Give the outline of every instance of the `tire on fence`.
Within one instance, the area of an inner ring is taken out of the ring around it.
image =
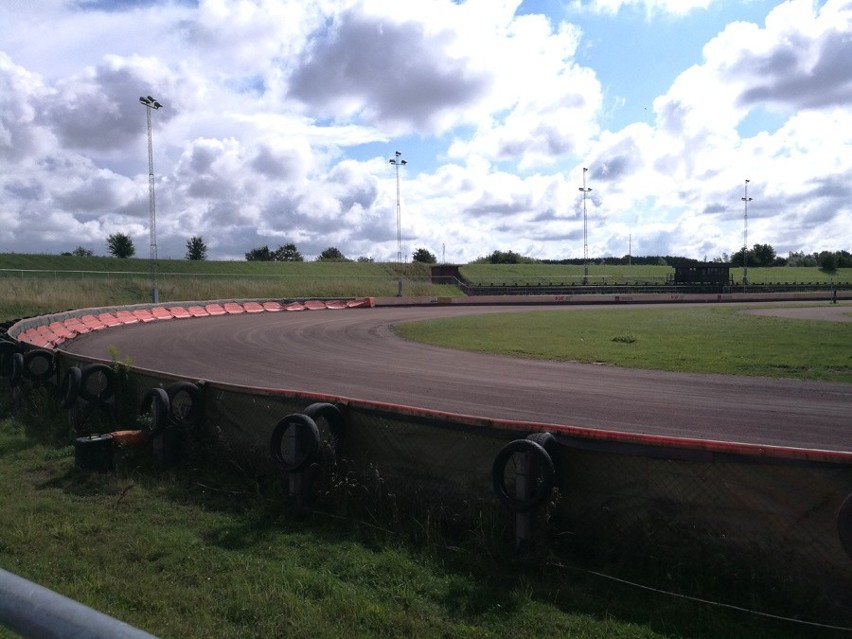
[[[0,374],[4,377],[9,377],[11,374],[11,363],[13,354],[21,352],[21,347],[18,342],[7,339],[2,339],[0,342]]]
[[[165,388],[169,401],[169,418],[174,425],[187,429],[193,430],[197,428],[203,416],[203,399],[201,390],[198,385],[187,381],[179,381],[171,384]]]
[[[115,372],[112,367],[106,364],[94,363],[85,366],[82,370],[81,376],[80,397],[90,403],[100,403],[109,399],[115,394],[116,386],[116,379]],[[101,388],[94,388],[90,387],[98,380],[102,380],[103,384]]]
[[[150,415],[150,423],[145,425],[145,430],[149,431],[151,438],[161,434],[169,424],[170,404],[169,396],[163,388],[156,387],[150,389],[143,397],[140,406],[139,416]]]
[[[316,422],[320,419],[326,419],[332,439],[332,451],[335,457],[339,456],[345,436],[345,424],[342,412],[339,407],[334,404],[326,402],[319,402],[308,405],[303,411],[303,414],[311,418]]]
[[[66,371],[60,386],[60,401],[62,408],[71,408],[78,400],[82,386],[82,371],[80,367],[76,366],[71,366]]]
[[[556,482],[556,473],[553,460],[542,445],[529,439],[517,439],[506,444],[498,453],[492,465],[492,481],[495,492],[498,497],[507,507],[516,512],[527,512],[536,508],[544,503],[548,498]],[[541,481],[537,482],[527,497],[521,498],[510,495],[505,480],[505,472],[510,459],[517,454],[530,454],[533,459],[531,466],[539,469],[541,476]]]
[[[837,525],[840,541],[843,548],[848,557],[852,560],[852,493],[850,493],[843,502],[838,512],[837,519]]]
[[[24,366],[23,354],[19,352],[12,354],[12,356],[9,377],[9,383],[12,388],[16,387],[20,385],[23,376]]]
[[[36,385],[42,385],[48,381],[56,372],[56,360],[53,353],[45,349],[35,349],[27,352],[23,357],[23,372],[24,376],[32,381]]]
[[[319,449],[320,441],[319,429],[312,418],[304,414],[289,414],[279,421],[273,431],[270,441],[270,450],[273,461],[285,472],[296,472],[306,467],[313,461]],[[292,426],[296,435],[296,452],[291,461],[287,459],[282,448],[285,436]]]

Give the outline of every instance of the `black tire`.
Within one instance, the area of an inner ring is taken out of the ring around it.
[[[34,349],[23,355],[23,373],[25,377],[29,379],[36,385],[42,385],[48,381],[56,372],[56,361],[53,353],[45,349]]]
[[[343,415],[338,406],[327,402],[317,402],[310,405],[303,410],[304,414],[316,421],[320,419],[325,419],[328,425],[331,436],[333,440],[333,453],[337,458],[341,451],[345,436],[345,424]]]
[[[286,472],[296,472],[308,466],[314,459],[319,449],[320,441],[319,429],[313,419],[305,414],[289,414],[281,419],[275,427],[270,440],[270,450],[273,461]],[[282,447],[286,433],[291,427],[295,429],[298,447],[297,453],[292,460],[288,461],[285,457]]]
[[[21,347],[19,343],[8,339],[0,340],[0,375],[8,378],[11,374],[12,356],[16,353],[21,353]]]
[[[80,393],[80,397],[90,403],[98,403],[106,401],[115,394],[116,386],[116,381],[115,372],[111,366],[104,364],[94,363],[86,366],[82,369]],[[102,375],[104,382],[104,386],[100,390],[95,391],[90,388],[90,380],[97,375]]]
[[[82,370],[77,366],[71,366],[66,371],[60,389],[60,402],[62,407],[67,409],[73,407],[77,401],[80,395],[80,391],[82,387]]]
[[[167,392],[162,388],[157,387],[149,390],[143,397],[140,407],[140,416],[150,415],[150,423],[145,426],[152,437],[160,435],[169,424],[170,402]]]
[[[852,492],[843,502],[839,510],[837,517],[837,525],[840,541],[843,548],[848,557],[852,560]]]
[[[203,399],[201,390],[196,384],[185,381],[179,381],[169,385],[165,389],[169,399],[169,416],[171,423],[182,428],[195,429],[199,424],[203,415]],[[189,409],[184,411],[180,407],[186,404],[179,399],[183,394],[189,398]]]
[[[23,354],[19,352],[12,355],[9,378],[10,387],[15,387],[19,386],[23,377],[24,365]]]
[[[499,451],[492,466],[492,481],[495,492],[498,497],[507,507],[516,512],[527,512],[543,504],[548,498],[555,484],[556,478],[555,466],[550,456],[542,445],[528,439],[518,439],[508,443]],[[509,494],[505,481],[505,473],[508,462],[514,455],[521,453],[530,453],[541,474],[541,479],[526,498],[518,498]]]

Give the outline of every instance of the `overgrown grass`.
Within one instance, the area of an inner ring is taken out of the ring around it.
[[[419,264],[389,265],[314,262],[298,264],[248,263],[254,266],[263,265],[254,272],[222,272],[221,265],[239,265],[243,263],[202,263],[195,273],[157,274],[157,283],[162,303],[182,301],[219,299],[373,297],[396,296],[401,285],[403,296],[417,296],[460,295],[455,286],[431,284],[428,266]],[[122,275],[109,270],[80,272],[51,270],[0,275],[0,295],[7,318],[14,318],[62,310],[111,305],[145,303],[151,301],[152,278],[148,275]],[[143,260],[121,260],[105,258],[81,258],[44,256],[42,260],[31,259],[32,266],[55,267],[63,260],[108,261],[115,267],[123,266],[117,263],[143,263]]]
[[[702,307],[657,309],[609,309],[605,311],[549,311],[450,318],[408,323],[397,327],[397,331],[406,338],[459,349],[541,359],[604,363],[630,367],[676,371],[832,380],[852,383],[852,323],[800,320],[742,314],[741,307]]]

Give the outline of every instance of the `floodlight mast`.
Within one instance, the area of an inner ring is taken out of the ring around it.
[[[149,246],[150,250],[149,257],[151,264],[152,292],[152,302],[159,303],[159,292],[157,286],[156,272],[157,268],[156,214],[155,191],[155,183],[153,163],[152,122],[151,112],[160,109],[163,105],[151,96],[139,97],[139,102],[146,107],[148,146],[148,164],[149,172],[148,176],[149,196]]]
[[[743,282],[743,286],[749,285],[748,278],[747,251],[748,241],[748,202],[753,200],[748,195],[748,185],[750,180],[746,178],[744,188],[744,195],[741,199],[744,203],[744,227],[743,236],[744,240],[743,251],[743,265],[744,269]]]
[[[583,284],[587,284],[588,280],[588,255],[587,232],[587,209],[586,202],[587,194],[592,191],[592,187],[586,188],[586,175],[588,168],[583,167],[583,187],[578,190],[583,191],[583,226],[584,248],[584,271]]]
[[[401,152],[397,151],[395,153],[395,157],[389,160],[389,163],[395,166],[396,174],[396,214],[397,236],[398,253],[397,254],[397,262],[402,263],[401,211],[400,189],[399,168],[407,164],[407,161],[400,159]]]

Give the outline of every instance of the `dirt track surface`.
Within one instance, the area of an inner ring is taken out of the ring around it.
[[[820,306],[786,307],[753,309],[743,311],[743,313],[749,314],[781,317],[791,319],[813,320],[843,322],[852,322],[852,306],[845,304],[840,305]]]
[[[452,315],[519,311],[517,307],[392,307],[341,311],[261,313],[136,324],[83,335],[63,347],[71,352],[109,359],[107,346],[117,345],[121,357],[130,356],[135,367],[167,372],[191,378],[267,388],[295,390],[493,418],[597,428],[616,431],[834,451],[852,451],[852,384],[659,372],[602,366],[528,360],[461,352],[408,342],[397,337],[390,328],[398,322]],[[575,310],[583,307],[549,307],[540,310]]]

